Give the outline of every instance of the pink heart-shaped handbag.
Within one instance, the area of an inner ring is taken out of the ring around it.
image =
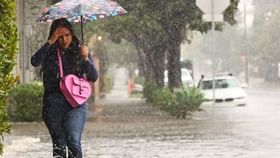
[[[89,81],[82,77],[80,78],[73,74],[69,74],[65,76],[63,76],[63,72],[62,61],[60,54],[60,50],[58,50],[59,69],[60,75],[60,79],[61,77],[59,84],[61,90],[66,99],[73,108],[75,108],[82,104],[86,102],[91,95],[92,89],[91,90],[91,85]]]

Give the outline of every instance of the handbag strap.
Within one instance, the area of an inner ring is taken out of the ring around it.
[[[63,68],[61,54],[61,50],[59,49],[57,49],[57,53],[59,65],[59,70],[60,78],[63,78]]]

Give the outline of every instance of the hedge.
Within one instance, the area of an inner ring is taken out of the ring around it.
[[[7,97],[9,92],[16,82],[18,78],[11,74],[13,67],[14,67],[18,49],[18,41],[16,25],[15,14],[15,0],[0,0],[0,56],[0,136],[1,134],[0,143],[0,155],[4,154],[3,153],[3,137],[4,133],[8,133],[10,131],[10,127],[6,110],[7,102]]]

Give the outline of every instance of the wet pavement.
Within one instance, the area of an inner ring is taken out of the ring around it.
[[[205,106],[201,112],[196,112],[189,118],[185,120],[176,119],[153,107],[145,105],[145,102],[139,98],[129,98],[127,94],[126,77],[127,72],[123,69],[120,69],[117,74],[113,91],[105,97],[105,99],[99,100],[95,106],[91,105],[85,130],[83,136],[82,145],[85,158],[236,158],[278,158],[280,154],[280,127],[279,123],[280,119],[280,91],[253,89],[248,89],[248,105],[243,107],[233,106],[216,106],[215,111],[215,115],[213,115],[212,106]],[[5,136],[4,158],[51,158],[51,142],[46,129],[43,123],[17,123],[13,125],[11,134]]]

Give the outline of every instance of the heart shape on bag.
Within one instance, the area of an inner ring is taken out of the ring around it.
[[[91,95],[92,90],[91,89],[91,85],[89,81],[84,78],[77,77],[77,76],[73,74],[69,74],[65,76],[63,74],[63,68],[61,54],[61,50],[59,49],[57,49],[57,53],[59,65],[59,71],[60,79],[59,86],[64,96],[71,106],[71,107],[75,108],[81,105],[87,101],[87,100]]]
[[[86,102],[87,100],[90,96],[92,91],[91,89],[91,85],[86,79],[77,77],[76,75],[70,74],[68,75],[63,77],[60,81],[60,88],[66,99],[71,105],[72,107],[76,107]]]

